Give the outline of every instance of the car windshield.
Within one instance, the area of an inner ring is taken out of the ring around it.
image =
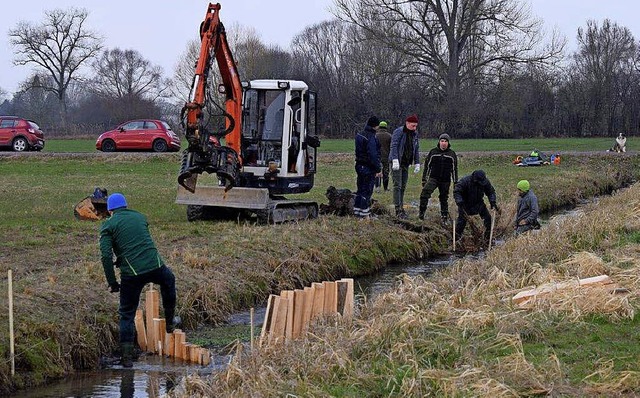
[[[161,123],[165,128],[167,130],[172,130],[170,126],[166,122],[162,121]]]

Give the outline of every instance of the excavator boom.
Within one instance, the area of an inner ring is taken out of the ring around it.
[[[220,4],[210,3],[200,29],[201,44],[189,100],[183,108],[181,117],[183,121],[188,147],[183,155],[182,167],[178,179],[179,185],[194,193],[198,175],[204,172],[217,174],[229,188],[236,184],[238,173],[242,165],[240,154],[241,136],[242,89],[238,71],[227,41],[225,29],[219,18]],[[225,120],[225,129],[220,132],[212,132],[205,128],[203,121],[205,104],[207,100],[207,82],[214,58],[217,64],[222,82],[220,91],[225,93],[224,112]],[[220,140],[224,136],[225,146],[220,145]]]

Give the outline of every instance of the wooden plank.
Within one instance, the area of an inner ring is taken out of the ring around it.
[[[291,340],[293,333],[293,329],[294,315],[293,311],[294,299],[294,292],[290,290],[286,290],[281,292],[281,298],[287,299],[287,310],[285,330],[285,337],[287,340]]]
[[[174,353],[174,357],[180,359],[184,359],[182,355],[182,345],[185,341],[186,337],[184,332],[183,332],[179,329],[175,329],[173,335],[174,333],[174,340],[175,344]]]
[[[143,314],[143,309],[137,309],[136,314],[134,320],[136,330],[137,340],[138,344],[142,351],[147,351],[147,337]]]
[[[267,342],[272,327],[273,313],[274,306],[276,295],[271,294],[267,301],[267,306],[261,332],[260,341],[260,345]]]
[[[541,285],[535,288],[522,291],[512,297],[512,302],[519,305],[525,304],[528,301],[538,296],[569,288],[582,287],[587,287],[612,284],[613,282],[608,275],[601,275],[577,280],[572,280],[560,282],[554,282]]]
[[[337,287],[335,282],[329,281],[323,281],[324,290],[324,294],[323,315],[335,315],[337,311]]]
[[[354,280],[351,278],[344,278],[339,281],[342,284],[346,283],[346,292],[343,299],[344,303],[341,305],[342,311],[340,312],[344,319],[350,320],[353,316],[354,312],[355,301],[354,292]]]
[[[285,336],[286,323],[288,304],[289,300],[278,296],[276,296],[274,304],[274,312],[273,325],[269,335],[269,344],[275,344],[283,341]]]
[[[153,288],[153,284],[151,284],[150,289],[146,291],[145,296],[145,317],[146,321],[147,343],[147,352],[157,352],[157,346],[154,342],[153,344],[156,334],[154,327],[154,318],[159,318],[159,291],[154,289]]]
[[[182,349],[182,354],[181,354],[184,361],[189,362],[191,361],[191,350],[192,344],[185,342],[182,344],[181,351]]]
[[[313,287],[305,287],[303,291],[304,299],[303,317],[302,322],[301,332],[305,332],[308,328],[311,318],[313,309],[314,297]]]
[[[166,322],[164,318],[153,318],[155,334],[154,343],[156,347],[155,352],[159,354],[159,355],[163,355],[164,343],[166,331]]]
[[[175,338],[174,333],[166,333],[165,335],[164,350],[164,354],[169,357],[174,357],[175,355]]]
[[[295,289],[293,296],[293,321],[292,338],[297,338],[301,335],[303,328],[303,316],[305,305],[306,305],[305,300],[306,296],[304,290],[299,289]]]
[[[585,286],[598,284],[603,285],[614,283],[608,275],[598,275],[600,276],[596,276],[582,279],[579,280],[579,285],[581,286]]]
[[[324,285],[321,283],[317,283],[312,283],[313,295],[313,303],[312,307],[311,320],[323,314],[324,308]]]
[[[201,363],[203,366],[207,366],[210,364],[211,358],[210,352],[208,349],[204,348],[203,348],[201,352],[202,360],[201,358]]]

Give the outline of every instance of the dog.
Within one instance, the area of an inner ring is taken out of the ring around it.
[[[618,137],[616,139],[614,145],[611,149],[608,150],[608,152],[613,152],[622,153],[626,152],[626,138],[621,132]]]

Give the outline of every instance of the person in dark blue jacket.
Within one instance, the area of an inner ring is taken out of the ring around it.
[[[492,209],[499,211],[496,201],[496,192],[483,170],[475,170],[472,174],[464,177],[455,184],[453,194],[455,202],[458,207],[458,216],[456,224],[455,238],[457,242],[462,236],[469,216],[476,215],[480,215],[484,223],[485,228],[484,237],[485,243],[489,243],[492,218],[484,202],[484,196],[487,196]]]
[[[376,136],[376,132],[380,122],[376,116],[371,116],[368,120],[366,125],[363,131],[356,134],[355,141],[355,168],[357,175],[357,190],[354,205],[354,216],[361,218],[370,218],[370,207],[376,176],[381,176],[380,144]]]
[[[392,166],[393,196],[396,214],[397,218],[404,219],[408,218],[404,208],[404,195],[408,179],[409,171],[409,167],[413,165],[415,174],[419,173],[420,169],[419,148],[419,142],[417,129],[418,123],[418,118],[415,114],[407,117],[404,125],[393,131],[391,142],[389,157]]]

